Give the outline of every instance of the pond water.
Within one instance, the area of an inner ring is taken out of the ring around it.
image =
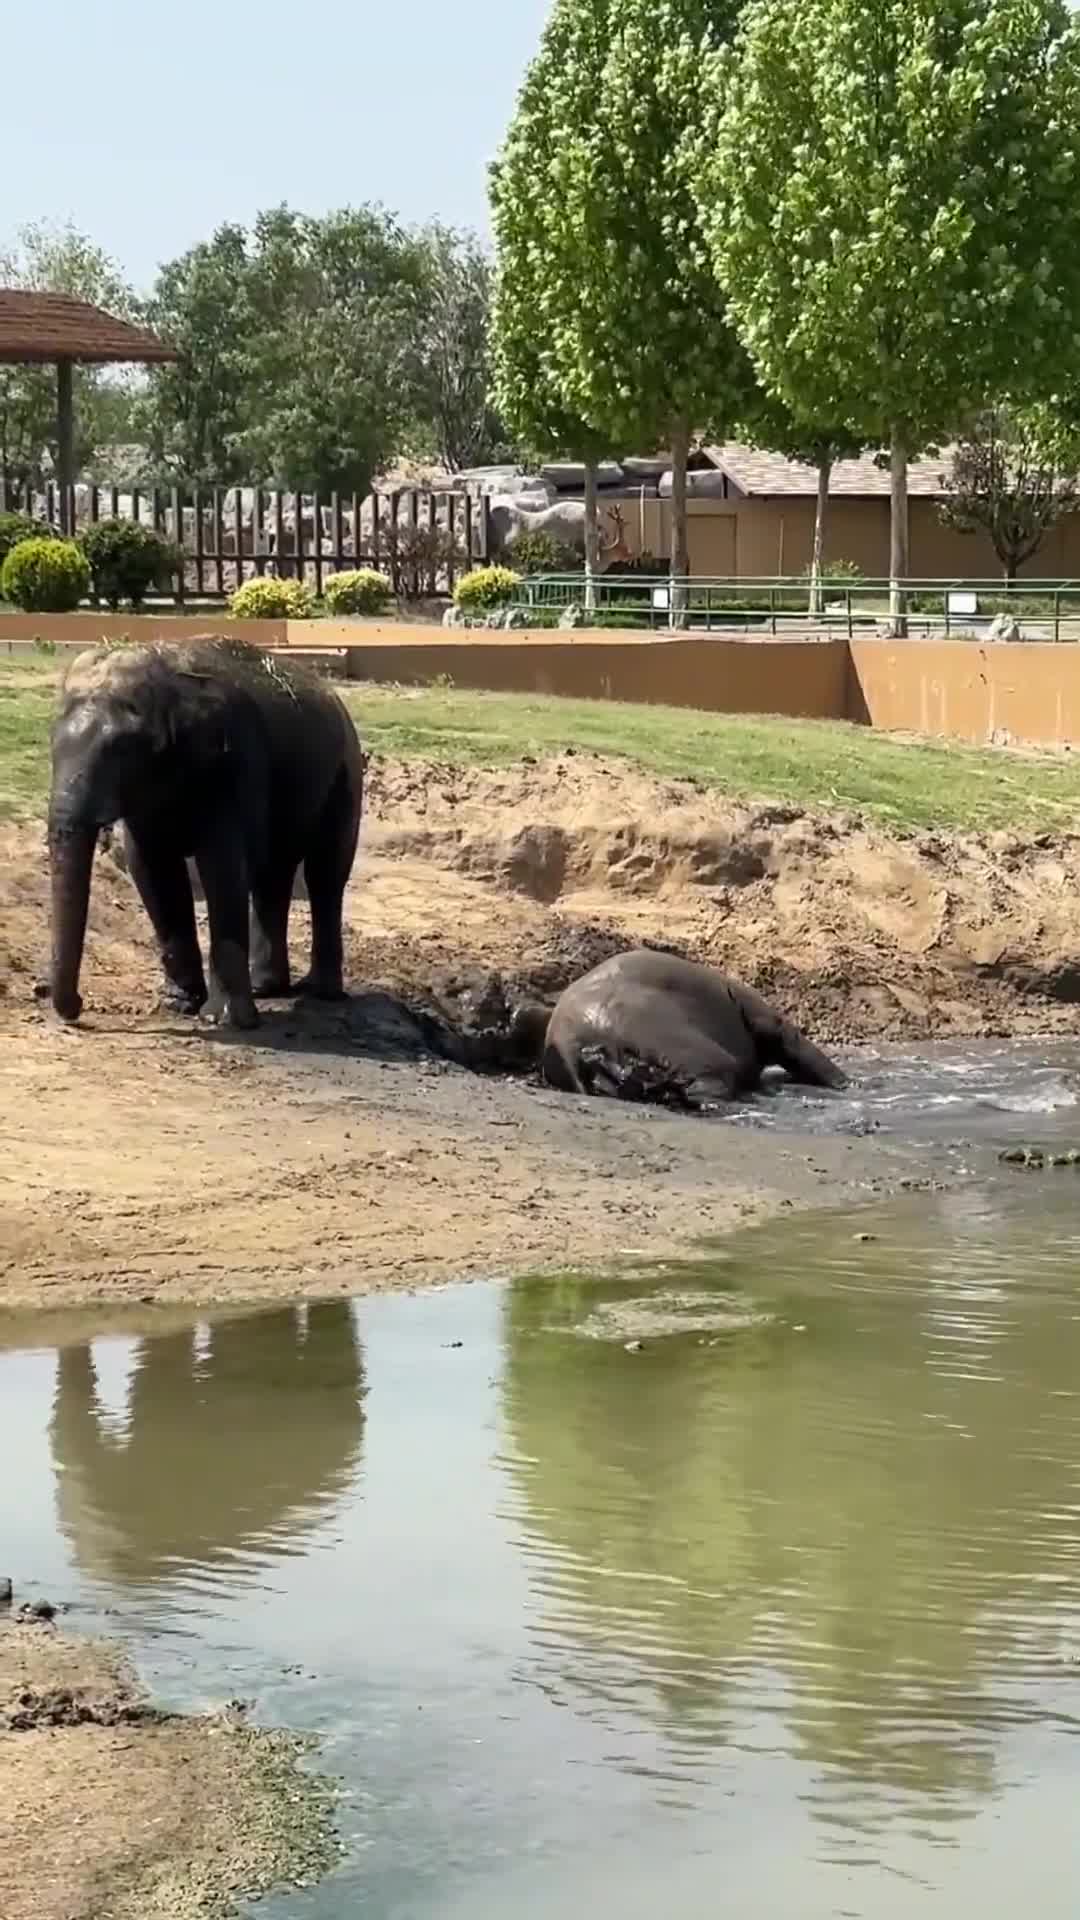
[[[1000,1174],[859,1215],[789,1217],[699,1260],[626,1265],[617,1276],[533,1281],[281,1310],[134,1336],[109,1329],[57,1350],[49,1322],[0,1325],[0,1452],[7,1463],[0,1558],[21,1589],[71,1600],[73,1623],[127,1634],[149,1680],[178,1705],[248,1697],[262,1719],[322,1733],[322,1763],[343,1778],[344,1865],[318,1888],[264,1902],[266,1920],[506,1920],[612,1910],[627,1920],[693,1920],[720,1907],[749,1920],[939,1916],[1010,1920],[1021,1901],[1047,1920],[1076,1914],[1080,1880],[1080,1170]],[[1045,1114],[1070,1111],[1060,1087]]]

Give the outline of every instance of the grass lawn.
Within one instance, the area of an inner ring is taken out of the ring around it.
[[[690,777],[719,787],[731,798],[789,802],[812,809],[837,808],[865,813],[896,829],[1013,827],[1032,831],[1080,824],[1080,760],[901,741],[844,723],[710,715],[682,709],[465,692],[439,686],[418,690],[364,684],[344,689],[367,745],[377,752],[462,764],[500,764],[573,746],[627,759],[660,775]],[[21,817],[41,812],[48,786],[47,734],[57,668],[52,660],[0,659],[0,817]]]

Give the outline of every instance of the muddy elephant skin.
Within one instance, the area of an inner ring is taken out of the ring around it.
[[[653,950],[637,950],[612,957],[569,987],[558,1000],[547,1026],[542,1055],[543,1078],[560,1090],[694,1106],[728,1100],[755,1089],[766,1066],[783,1068],[790,1078],[812,1086],[840,1088],[848,1084],[841,1070],[755,991],[713,968]]]
[[[62,1019],[76,1021],[82,1010],[79,984],[95,846],[102,830],[122,821],[127,865],[154,929],[165,977],[166,1001],[179,1011],[196,1012],[209,1000],[216,1016],[244,1029],[257,1023],[254,997],[290,991],[287,930],[295,874],[302,863],[312,916],[312,966],[300,989],[326,999],[342,994],[342,901],[356,851],[362,804],[363,756],[351,719],[337,696],[309,671],[278,663],[246,643],[200,636],[178,646],[159,644],[96,649],[78,656],[65,677],[53,729],[49,840],[52,892],[51,1000]],[[188,858],[192,859],[205,895],[210,939],[210,995],[197,937]]]

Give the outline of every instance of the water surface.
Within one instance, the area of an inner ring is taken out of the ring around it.
[[[84,1609],[72,1618],[128,1634],[149,1678],[178,1704],[251,1697],[263,1717],[323,1733],[325,1763],[344,1779],[345,1866],[319,1888],[264,1904],[273,1920],[490,1920],[600,1912],[688,1920],[718,1909],[752,1920],[1010,1915],[1024,1902],[1044,1920],[1071,1920],[1080,1902],[1080,1745],[1080,1171],[1013,1172],[866,1215],[790,1218],[734,1240],[708,1261],[631,1265],[609,1278],[549,1280],[291,1309],[138,1335],[111,1331],[55,1349],[48,1323],[8,1326],[0,1369],[4,1573]]]

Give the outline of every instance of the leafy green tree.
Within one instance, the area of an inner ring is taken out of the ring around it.
[[[6,249],[0,251],[0,286],[65,293],[99,306],[122,319],[138,320],[138,301],[113,259],[72,225],[41,222],[23,226]],[[57,395],[55,370],[50,367],[0,366],[0,473],[18,486],[39,485],[56,462]],[[74,388],[77,466],[81,472],[91,468],[108,448],[130,437],[133,374],[89,367],[75,369]]]
[[[864,442],[840,424],[805,425],[797,419],[780,398],[758,389],[739,423],[739,436],[754,445],[816,469],[818,482],[810,576],[810,613],[822,613],[822,585],[831,479],[834,466],[840,460],[857,458],[864,450]]]
[[[947,496],[938,509],[943,523],[961,532],[985,532],[989,537],[1008,581],[1014,581],[1020,567],[1035,556],[1053,525],[1076,508],[1080,497],[1080,434],[1050,406],[1027,408],[989,408],[971,421],[953,449],[949,467],[942,477]]]
[[[705,50],[718,48],[731,36],[739,13],[738,0],[558,0],[529,73],[491,187],[501,259],[512,257],[508,279],[530,289],[530,309],[512,324],[532,324],[556,413],[585,424],[600,445],[670,446],[673,460],[672,541],[672,622],[681,623],[688,568],[686,470],[695,432],[719,431],[736,417],[747,374],[746,358],[728,322],[725,300],[713,273],[685,160],[686,135],[700,112]],[[504,291],[497,307],[503,326],[508,303]]]
[[[155,470],[201,484],[227,484],[245,479],[242,445],[251,385],[250,332],[245,313],[249,260],[247,235],[242,227],[226,223],[212,237],[161,269],[150,305],[150,319],[179,352],[178,364],[154,370],[138,418]]]
[[[551,340],[538,318],[550,300],[549,255],[537,244],[536,233],[547,212],[532,192],[536,165],[549,162],[555,147],[530,153],[528,143],[516,139],[514,129],[492,174],[492,211],[497,243],[497,264],[493,308],[493,359],[495,400],[501,414],[520,441],[542,460],[565,457],[582,461],[585,469],[585,605],[595,607],[595,577],[600,557],[596,474],[598,463],[612,451],[610,442],[573,411],[567,399],[563,373]]]
[[[449,472],[512,458],[514,449],[492,400],[491,314],[494,270],[492,260],[475,235],[433,222],[414,236],[422,264],[422,286],[413,345],[410,390],[417,439],[426,451],[434,452]]]
[[[892,483],[892,614],[897,628],[904,624],[900,581],[908,571],[907,460],[995,394],[1052,390],[1058,368],[1073,349],[1080,292],[1080,66],[1077,25],[1062,0],[758,0],[746,15],[736,54],[709,60],[710,110],[695,150],[699,197],[714,264],[760,379],[801,417],[842,421],[866,441],[889,446]]]
[[[381,209],[347,208],[315,219],[282,207],[258,214],[251,233],[229,226],[164,270],[156,291],[153,314],[181,351],[180,365],[154,378],[147,413],[147,436],[157,459],[175,472],[204,481],[246,480],[316,491],[368,491],[373,477],[400,446],[408,414],[410,354],[424,297],[423,251]]]

